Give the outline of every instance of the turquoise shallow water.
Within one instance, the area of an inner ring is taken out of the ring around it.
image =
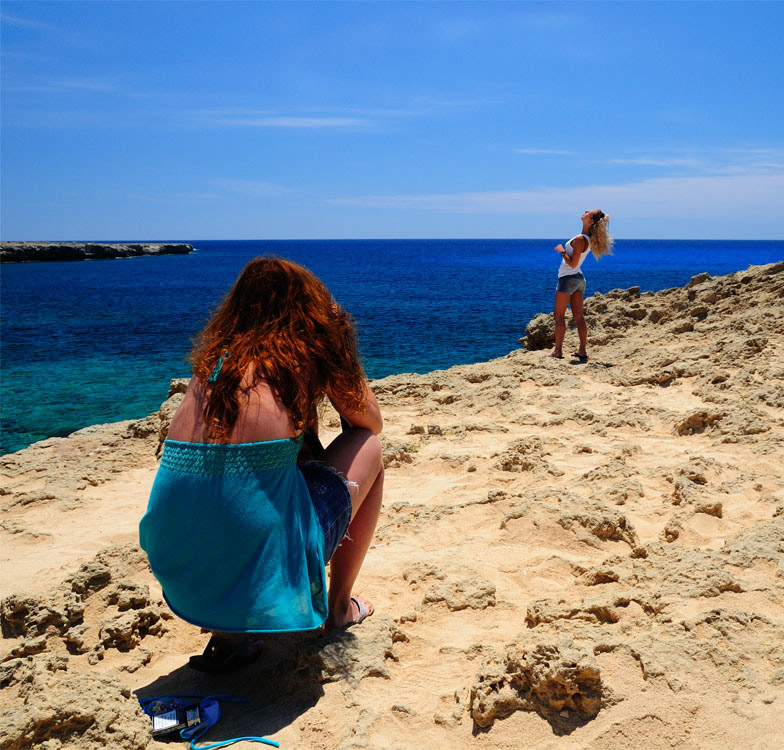
[[[192,338],[248,259],[261,254],[278,254],[304,264],[318,274],[357,321],[363,360],[371,378],[408,370],[418,372],[489,359],[514,350],[531,316],[551,309],[558,261],[552,247],[567,238],[536,240],[203,241],[183,239],[197,247],[193,254],[106,261],[4,265],[0,277],[0,310],[2,314],[0,389],[0,454],[12,451],[49,436],[62,435],[91,424],[140,417],[156,409],[166,395],[169,378],[189,375],[186,356]],[[681,286],[699,271],[717,275],[784,259],[784,242],[660,241],[618,240],[615,254],[597,263],[590,257],[582,267],[588,282],[587,294],[638,285],[645,291]]]

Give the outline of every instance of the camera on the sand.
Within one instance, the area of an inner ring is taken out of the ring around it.
[[[199,704],[173,697],[168,699],[155,701],[145,709],[151,719],[152,725],[152,735],[160,735],[179,730],[199,724],[202,720]]]

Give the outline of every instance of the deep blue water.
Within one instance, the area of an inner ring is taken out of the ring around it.
[[[538,312],[551,310],[558,259],[552,248],[559,240],[187,241],[197,248],[191,255],[64,263],[6,264],[0,274],[0,307],[2,314],[0,389],[1,454],[50,436],[62,435],[91,424],[145,416],[165,399],[169,378],[189,375],[186,359],[191,339],[249,259],[261,254],[277,254],[306,265],[320,277],[357,321],[364,364],[371,378],[404,371],[420,372],[497,357],[515,349],[528,321]],[[700,271],[718,275],[784,259],[784,241],[664,241],[618,240],[613,257],[586,260],[583,269],[588,282],[587,294],[638,285],[645,291],[681,286]]]

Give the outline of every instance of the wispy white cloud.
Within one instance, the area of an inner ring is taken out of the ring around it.
[[[245,108],[204,110],[193,114],[195,118],[205,124],[228,127],[274,128],[316,129],[368,127],[373,121],[365,117],[349,116],[335,116],[331,114],[299,114],[283,113],[272,110],[250,110]]]
[[[265,196],[290,192],[291,188],[277,184],[259,180],[240,179],[230,178],[222,178],[212,181],[218,188],[228,192],[250,196]]]
[[[513,12],[500,14],[496,16],[472,14],[463,16],[440,16],[433,30],[436,37],[447,43],[460,44],[482,37],[523,34],[535,30],[543,31],[552,30],[559,31],[579,23],[579,16],[547,11],[531,11],[519,12],[515,6],[509,5]]]
[[[330,129],[345,129],[379,127],[407,118],[438,116],[456,110],[486,107],[504,102],[500,100],[461,99],[449,100],[426,97],[417,97],[400,107],[307,106],[287,109],[256,109],[244,107],[228,107],[205,109],[193,112],[188,116],[202,124],[226,127],[261,128]]]
[[[536,28],[546,28],[561,29],[581,23],[580,19],[576,16],[569,15],[564,13],[544,12],[539,13],[532,13],[526,15],[523,22],[525,26]]]
[[[8,86],[4,87],[6,92],[49,93],[72,93],[76,92],[111,93],[119,90],[115,84],[105,79],[83,79],[71,79],[53,80],[41,84]]]
[[[547,149],[533,148],[516,148],[512,150],[517,153],[528,155],[559,155],[568,156],[575,155],[576,152],[568,150]]]
[[[70,80],[59,80],[53,81],[49,84],[51,87],[69,90],[80,90],[101,92],[114,91],[118,89],[115,85],[105,80],[97,79],[72,79]]]
[[[784,159],[784,149],[773,147],[746,147],[742,148],[723,147],[719,148],[670,149],[658,154],[647,154],[609,158],[599,158],[591,160],[594,164],[607,164],[656,167],[664,169],[691,170],[704,174],[730,174],[734,175],[762,171],[778,170]]]
[[[509,98],[459,98],[449,99],[426,96],[416,96],[411,101],[410,107],[400,111],[412,115],[435,114],[452,111],[456,109],[479,109],[490,106],[508,104]]]
[[[436,25],[435,30],[436,36],[450,43],[458,43],[481,36],[485,32],[481,24],[478,19],[462,18],[455,18],[451,19],[443,19]]]
[[[11,15],[6,13],[0,13],[0,23],[19,27],[43,30],[48,30],[54,28],[49,24],[43,23],[38,21]]]
[[[206,190],[191,192],[167,192],[153,191],[129,194],[127,199],[153,203],[194,203],[210,201],[230,200],[238,196],[253,197],[259,197],[277,195],[291,192],[290,188],[269,182],[258,180],[227,178],[205,180]]]
[[[673,157],[669,158],[645,157],[636,157],[632,158],[612,158],[603,163],[645,166],[672,167],[704,168],[709,165],[704,159],[690,158],[685,157],[681,158]]]
[[[762,147],[756,146],[752,147],[749,146],[745,147],[727,147],[719,149],[720,152],[731,154],[741,154],[761,156],[778,157],[784,156],[784,148],[766,146]]]
[[[333,199],[330,203],[378,208],[413,209],[471,214],[551,215],[571,212],[598,204],[611,214],[619,213],[627,217],[659,217],[666,222],[667,218],[725,220],[728,215],[758,216],[767,218],[780,212],[780,206],[784,204],[784,173],[776,174],[715,175],[650,179],[614,185],[602,184],[574,187],[542,187],[530,190],[452,193],[421,195],[396,195]]]
[[[309,128],[313,129],[330,128],[365,127],[371,124],[369,120],[358,118],[335,117],[277,116],[273,117],[226,120],[215,121],[219,124],[241,127],[298,128]]]
[[[32,61],[35,62],[43,62],[52,59],[44,55],[25,52],[3,48],[1,51],[2,58],[6,60],[20,60],[28,62]]]
[[[168,193],[146,194],[129,194],[127,199],[158,203],[165,202],[183,202],[213,200],[221,200],[225,198],[225,195],[215,192],[204,192],[200,193]]]

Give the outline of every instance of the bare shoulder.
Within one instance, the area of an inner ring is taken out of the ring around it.
[[[204,391],[203,384],[197,377],[192,377],[182,401],[178,407],[173,418],[168,431],[168,438],[170,439],[188,442],[203,442],[203,422],[202,415],[203,411]]]

